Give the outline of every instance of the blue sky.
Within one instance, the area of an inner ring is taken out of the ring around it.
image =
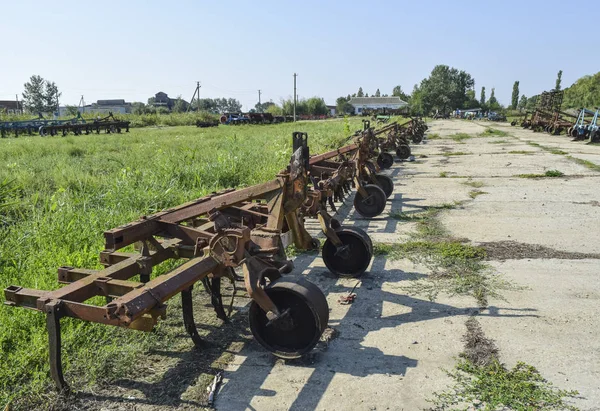
[[[467,71],[475,78],[477,98],[482,85],[486,87],[488,97],[493,86],[501,103],[509,104],[513,81],[519,80],[521,92],[529,96],[553,87],[557,71],[563,69],[563,87],[570,85],[579,77],[600,71],[600,54],[594,44],[598,37],[597,24],[577,5],[553,0],[485,2],[409,1],[231,1],[224,2],[184,1],[18,1],[0,0],[0,99],[13,99],[31,75],[36,74],[56,82],[62,92],[61,104],[77,104],[82,93],[87,103],[112,97],[144,102],[158,91],[190,100],[197,80],[201,81],[201,97],[233,97],[239,99],[247,110],[258,101],[257,89],[263,90],[262,100],[278,101],[293,94],[293,73],[298,72],[298,93],[300,97],[322,96],[331,105],[338,96],[354,93],[360,87],[371,95],[377,88],[388,95],[397,83],[407,92],[428,75],[436,64],[445,64]]]

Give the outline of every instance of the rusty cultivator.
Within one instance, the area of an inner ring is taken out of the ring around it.
[[[289,166],[270,181],[246,188],[215,193],[104,232],[105,250],[100,253],[100,261],[106,268],[99,270],[64,267],[58,268],[58,281],[65,286],[52,292],[9,285],[4,291],[7,304],[36,310],[45,313],[49,342],[51,376],[60,391],[69,390],[63,375],[61,356],[61,318],[70,317],[92,322],[149,332],[166,313],[166,302],[177,294],[181,296],[184,327],[196,346],[203,345],[194,321],[191,289],[200,281],[209,293],[217,316],[226,322],[228,315],[223,306],[220,290],[221,278],[236,279],[236,269],[242,272],[246,290],[252,300],[249,312],[250,328],[256,340],[269,351],[281,358],[297,358],[313,348],[327,325],[329,313],[327,301],[319,288],[302,277],[284,275],[293,271],[293,262],[287,259],[285,248],[291,241],[298,249],[318,249],[319,243],[304,227],[305,217],[318,219],[326,238],[322,251],[323,260],[328,268],[337,275],[358,276],[366,270],[372,258],[373,246],[369,236],[359,228],[345,228],[327,213],[326,206],[345,194],[353,180],[358,190],[355,206],[362,215],[376,215],[384,208],[386,195],[380,186],[391,193],[393,186],[388,176],[380,177],[374,164],[369,160],[377,146],[372,129],[366,129],[355,143],[333,152],[310,157],[306,133],[293,133],[293,153]],[[172,259],[185,259],[181,265],[164,275],[152,275],[155,266]],[[106,304],[101,306],[85,303],[94,296],[106,296]],[[138,252],[124,252],[124,248],[135,244]]]

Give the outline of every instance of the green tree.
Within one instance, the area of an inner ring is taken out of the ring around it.
[[[519,101],[518,106],[519,110],[522,110],[526,108],[527,104],[527,97],[524,95],[522,95]]]
[[[557,91],[561,90],[561,84],[563,71],[561,70],[559,70],[557,74],[557,77],[555,85],[555,90]]]
[[[146,114],[147,107],[146,106],[143,102],[133,102],[132,105],[132,113],[137,115]]]
[[[188,103],[183,100],[181,96],[178,96],[173,106],[172,111],[178,113],[186,112],[188,108]]]
[[[354,107],[349,103],[349,99],[344,97],[338,97],[336,101],[336,109],[337,113],[342,114],[349,114],[354,112]]]
[[[486,87],[482,86],[480,98],[480,103],[483,109],[483,105],[484,107],[486,103],[486,97],[485,88]]]
[[[495,96],[495,88],[492,88],[491,94],[487,105],[490,111],[491,110],[496,111],[502,109],[502,107],[497,100]]]
[[[255,107],[254,107],[256,112],[261,113],[267,112],[268,107],[275,104],[271,101],[267,101],[267,102],[260,103],[256,103]]]
[[[420,115],[424,114],[423,101],[423,95],[421,90],[417,84],[415,84],[412,93],[410,97],[410,103],[409,105],[410,113],[414,115]]]
[[[78,106],[68,105],[66,107],[66,113],[68,116],[73,117],[77,116],[78,112]]]
[[[54,111],[59,112],[59,99],[62,94],[58,90],[58,88],[54,82],[46,81],[45,85],[44,96],[45,103],[46,107],[45,111],[50,112]]]
[[[275,116],[279,116],[283,115],[283,111],[281,107],[274,103],[271,105],[270,105],[266,108],[266,112],[271,114]]]
[[[377,89],[374,96],[377,97],[381,97],[381,94],[379,89]]]
[[[357,93],[356,97],[364,97],[364,93],[362,87],[359,87],[359,89]]]
[[[519,100],[519,81],[515,81],[513,86],[511,102],[511,108],[513,109],[517,109]]]
[[[306,102],[306,114],[313,115],[326,115],[329,111],[325,102],[323,98],[317,97],[310,97]]]
[[[57,109],[57,101],[61,94],[53,81],[52,84],[38,75],[33,75],[28,82],[24,84],[23,101],[24,106],[28,111],[36,113],[51,112]]]
[[[152,106],[154,106],[155,102],[155,98],[154,96],[149,98],[148,97],[147,104],[147,105]]]
[[[368,93],[365,93],[365,97],[369,97]]]
[[[593,75],[587,75],[580,78],[571,86],[564,90],[563,108],[579,108],[583,107],[592,108],[600,106],[600,72]]]
[[[429,77],[423,80],[419,87],[419,91],[422,101],[422,107],[425,113],[438,109],[444,112],[456,108],[461,108],[467,99],[466,92],[473,87],[474,81],[470,74],[445,65],[437,65],[432,71]]]
[[[410,98],[407,94],[403,92],[402,87],[399,85],[398,85],[394,87],[392,92],[392,96],[396,96],[401,98],[400,99],[406,102],[409,102]]]

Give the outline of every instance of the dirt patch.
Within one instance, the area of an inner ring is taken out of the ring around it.
[[[474,364],[478,366],[486,366],[498,359],[499,350],[493,340],[486,338],[482,329],[478,321],[474,317],[470,317],[465,324],[468,332],[462,337],[465,344],[464,351],[461,356],[467,359]]]
[[[584,259],[600,259],[600,254],[592,253],[583,253],[562,251],[536,244],[529,244],[512,241],[501,241],[497,242],[487,242],[481,243],[478,245],[486,250],[486,260],[532,259],[565,259],[569,260]]]

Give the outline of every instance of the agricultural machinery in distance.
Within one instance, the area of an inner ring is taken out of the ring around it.
[[[220,124],[227,125],[257,124],[273,124],[287,122],[293,122],[293,116],[275,116],[270,113],[223,113],[220,118]],[[298,116],[299,120],[300,116]]]
[[[14,132],[15,137],[24,134],[32,135],[36,133],[43,137],[61,134],[64,136],[71,132],[76,135],[95,133],[99,134],[102,131],[109,133],[120,133],[123,128],[128,132],[130,122],[116,119],[112,113],[103,118],[98,118],[91,121],[86,121],[79,112],[77,116],[70,119],[58,120],[47,120],[40,114],[38,118],[28,120],[4,122],[0,123],[0,136],[7,137],[9,133]]]
[[[598,123],[598,118],[600,109],[596,108],[596,112],[582,108],[578,116],[575,124],[567,130],[567,134],[573,137],[574,141],[589,139],[590,142],[594,142],[600,140],[600,133]],[[585,118],[586,114],[592,116],[592,120],[586,122]]]

